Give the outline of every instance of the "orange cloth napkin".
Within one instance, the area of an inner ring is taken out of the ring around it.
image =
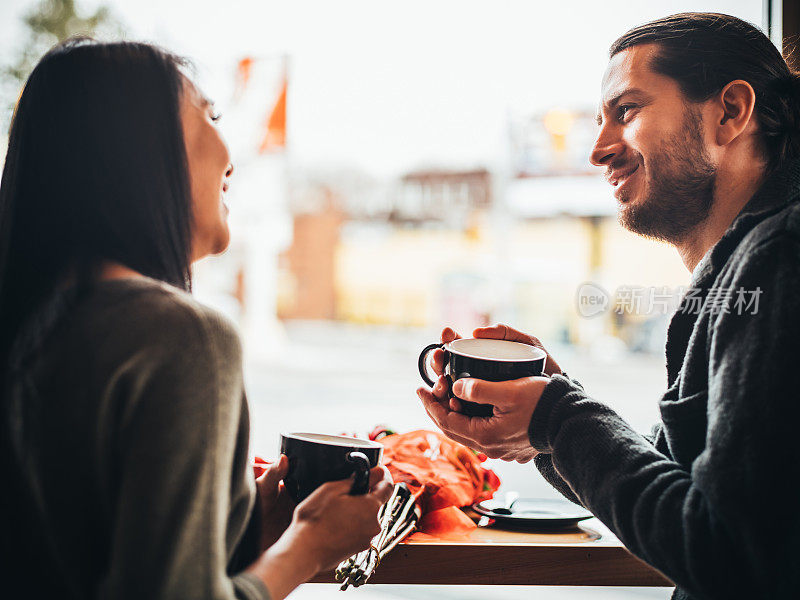
[[[415,496],[423,515],[418,526],[418,532],[413,537],[417,539],[433,536],[438,538],[464,536],[477,527],[472,520],[458,509],[492,497],[501,484],[497,474],[481,465],[487,458],[437,432],[419,430],[401,434],[392,434],[377,440],[384,445],[384,464],[392,474],[395,483],[405,482]]]
[[[260,477],[272,463],[271,461],[267,461],[262,458],[258,456],[255,456],[252,466],[253,466],[255,478]]]

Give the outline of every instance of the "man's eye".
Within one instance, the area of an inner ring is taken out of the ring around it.
[[[618,119],[623,122],[625,118],[629,111],[636,107],[633,105],[622,105],[618,107]]]
[[[210,118],[213,122],[217,122],[218,121],[222,118],[222,114],[221,113],[216,111],[212,111],[210,114]]]

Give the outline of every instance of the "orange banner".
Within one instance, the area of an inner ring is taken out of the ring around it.
[[[265,132],[259,147],[259,154],[263,154],[284,149],[286,145],[286,105],[288,84],[288,80],[285,75],[280,94],[265,123]]]
[[[237,67],[234,95],[234,101],[238,101],[246,89],[249,82],[254,61],[253,57],[245,57],[238,62]]]

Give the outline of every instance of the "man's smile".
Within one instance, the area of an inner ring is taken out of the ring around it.
[[[622,191],[631,180],[634,174],[638,171],[640,164],[636,163],[633,167],[615,171],[610,173],[607,177],[610,184],[615,187],[614,196],[619,199]]]

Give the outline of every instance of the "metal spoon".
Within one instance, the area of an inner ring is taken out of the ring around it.
[[[502,515],[509,515],[513,514],[511,508],[512,510],[513,505],[519,498],[519,493],[511,491],[505,494],[504,501],[504,506],[497,507],[492,509],[492,512]]]

